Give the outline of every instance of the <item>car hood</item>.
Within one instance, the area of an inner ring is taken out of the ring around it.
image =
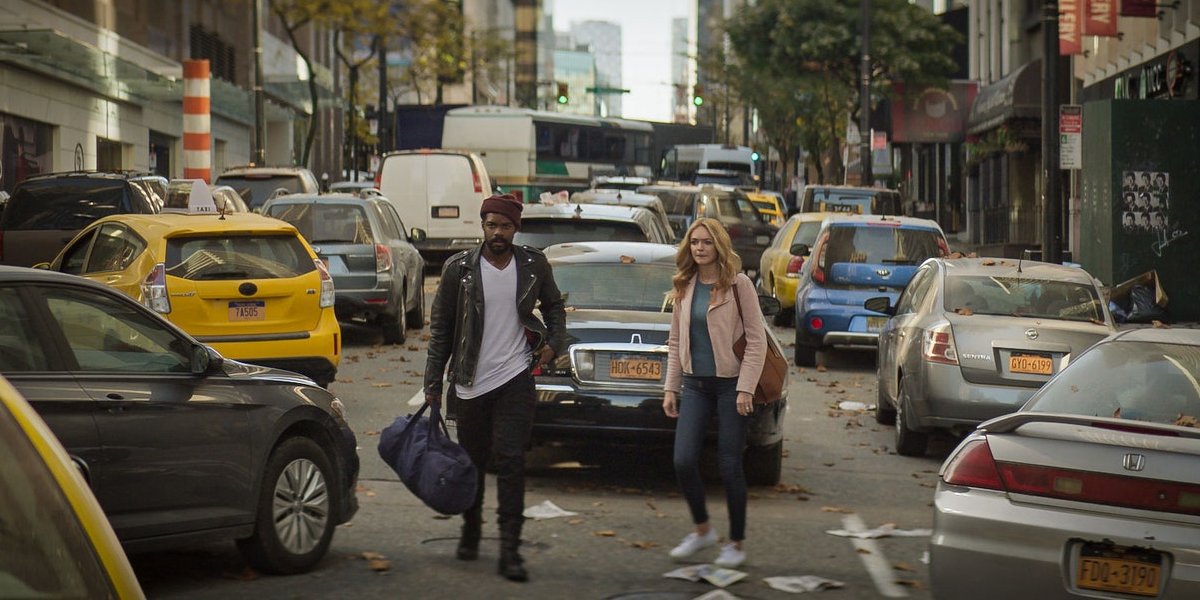
[[[228,358],[224,358],[221,366],[225,373],[232,377],[248,378],[293,383],[299,383],[318,386],[313,380],[301,374],[281,369],[246,363]]]

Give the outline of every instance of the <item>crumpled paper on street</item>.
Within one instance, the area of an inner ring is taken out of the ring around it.
[[[684,567],[665,573],[663,577],[682,579],[694,582],[703,580],[719,588],[723,588],[746,577],[747,573],[731,569],[722,568],[709,564],[701,564]]]
[[[578,513],[564,510],[548,499],[537,505],[527,507],[523,513],[523,517],[538,520],[579,515]]]
[[[897,529],[894,523],[886,523],[873,529],[860,531],[851,531],[844,529],[827,530],[826,533],[837,536],[865,539],[888,537],[918,537],[931,536],[932,529],[915,529],[909,530]]]
[[[791,593],[798,593],[813,592],[845,587],[843,582],[810,575],[804,576],[781,576],[764,578],[764,582],[773,589]]]
[[[863,402],[851,401],[843,401],[838,404],[838,409],[848,411],[865,411],[874,407]]]

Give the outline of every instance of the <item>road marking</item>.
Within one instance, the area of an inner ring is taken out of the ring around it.
[[[873,539],[850,538],[853,545],[856,549],[866,551],[857,553],[880,593],[885,597],[898,598],[908,597],[907,591],[895,583],[893,568],[887,560],[877,542]],[[852,532],[861,532],[866,530],[865,524],[859,516],[854,513],[843,517],[843,525],[846,530]]]

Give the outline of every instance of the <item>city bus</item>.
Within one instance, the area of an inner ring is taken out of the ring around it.
[[[632,120],[595,117],[494,106],[473,106],[449,110],[444,118],[442,148],[473,151],[480,156],[498,189],[517,196],[526,202],[536,202],[541,192],[578,191],[589,188],[592,176],[600,173],[647,177],[652,177],[651,151],[654,132],[651,124]]]

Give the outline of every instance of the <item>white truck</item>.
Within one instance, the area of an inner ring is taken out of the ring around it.
[[[755,167],[754,150],[745,146],[714,144],[691,144],[673,146],[663,157],[662,172],[662,179],[683,181],[696,184],[713,183],[741,186],[755,186],[757,182],[757,175]]]

